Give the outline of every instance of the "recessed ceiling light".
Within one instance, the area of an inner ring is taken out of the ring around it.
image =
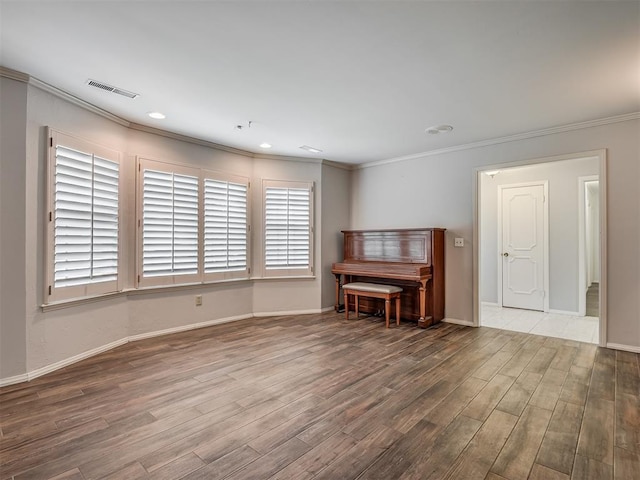
[[[259,145],[261,148],[268,149],[272,147],[272,145],[268,143],[264,142]]]
[[[446,132],[449,132],[453,130],[453,127],[450,125],[436,125],[426,128],[425,131],[427,133],[433,135]]]
[[[312,147],[305,145],[303,145],[299,147],[299,148],[307,151],[311,153],[321,153],[322,151],[322,150]]]
[[[165,119],[166,117],[167,116],[159,112],[150,112],[149,111],[148,116],[155,119]]]

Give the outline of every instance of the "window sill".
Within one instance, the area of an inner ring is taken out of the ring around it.
[[[317,277],[314,275],[308,275],[286,276],[271,276],[251,277],[251,280],[255,281],[268,280],[266,281],[279,280],[313,280]]]

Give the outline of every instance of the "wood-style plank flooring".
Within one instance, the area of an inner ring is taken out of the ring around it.
[[[492,329],[440,324],[424,331],[409,323],[386,330],[380,318],[345,319],[343,314],[328,314],[251,319],[128,344],[27,383],[0,389],[1,479],[34,479],[316,479],[460,479],[469,480],[640,479],[640,356],[565,340]]]

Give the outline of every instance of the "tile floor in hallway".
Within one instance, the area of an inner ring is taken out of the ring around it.
[[[583,317],[509,308],[503,308],[498,306],[483,304],[481,308],[481,316],[480,325],[490,327],[572,340],[596,344],[599,342],[599,318],[587,316]]]

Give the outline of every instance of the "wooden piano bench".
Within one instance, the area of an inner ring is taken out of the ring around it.
[[[380,298],[385,300],[385,312],[386,328],[389,328],[391,298],[395,300],[396,324],[400,326],[400,296],[403,289],[396,286],[359,282],[354,282],[343,285],[346,319],[349,320],[349,295],[354,295],[355,299],[355,312],[357,317],[359,314],[359,296],[371,297],[376,298]]]

